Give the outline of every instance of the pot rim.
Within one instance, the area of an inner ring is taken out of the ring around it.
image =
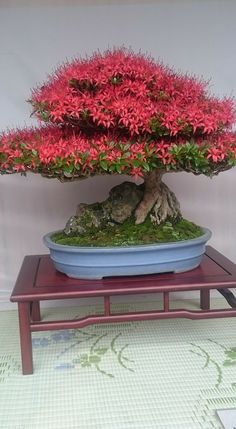
[[[172,248],[179,247],[179,248],[184,247],[192,246],[192,245],[206,242],[212,237],[212,232],[207,228],[201,227],[204,233],[198,237],[186,240],[175,241],[166,243],[146,244],[141,244],[126,246],[96,246],[73,246],[61,244],[56,243],[51,240],[51,236],[56,233],[61,232],[61,230],[52,231],[43,236],[43,242],[49,249],[67,251],[72,253],[81,252],[95,253],[97,251],[107,253],[112,251],[114,253],[120,253],[120,251],[127,252],[137,252],[140,250],[150,250],[154,249],[164,250],[170,247]]]

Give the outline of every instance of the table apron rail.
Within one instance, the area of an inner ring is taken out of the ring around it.
[[[108,316],[88,316],[83,318],[79,320],[69,320],[41,322],[30,322],[31,332],[42,331],[64,329],[72,329],[81,328],[90,325],[94,324],[113,323],[119,323],[133,321],[145,321],[159,319],[165,319],[176,318],[180,317],[195,320],[195,319],[202,320],[200,319],[229,317],[236,316],[236,309],[228,309],[204,311],[205,310],[197,311],[183,310],[182,309],[178,310],[160,311],[139,312],[124,314],[116,314]]]

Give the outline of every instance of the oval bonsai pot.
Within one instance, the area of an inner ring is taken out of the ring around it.
[[[123,247],[119,246],[115,247],[80,247],[57,244],[50,239],[57,231],[46,234],[43,238],[44,244],[50,249],[50,256],[57,270],[72,278],[91,279],[100,279],[104,277],[113,276],[142,275],[169,272],[179,273],[191,270],[195,268],[201,263],[202,257],[205,251],[205,245],[212,235],[210,230],[203,227],[203,235],[197,238],[182,241],[159,244],[141,245],[129,246]]]

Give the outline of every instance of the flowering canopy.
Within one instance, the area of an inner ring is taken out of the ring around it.
[[[236,118],[232,99],[218,99],[208,94],[206,83],[186,75],[180,75],[144,56],[124,49],[118,49],[101,54],[97,53],[88,59],[77,59],[60,67],[43,86],[35,89],[32,93],[31,101],[34,111],[39,120],[47,123],[38,129],[18,130],[2,134],[0,138],[0,173],[8,173],[33,171],[46,176],[71,179],[105,173],[111,174],[122,173],[141,176],[157,168],[164,170],[190,171],[196,174],[212,175],[236,165],[236,133],[231,130]]]

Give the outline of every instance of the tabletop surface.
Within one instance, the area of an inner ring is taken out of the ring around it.
[[[213,289],[224,287],[236,287],[236,265],[210,246],[207,246],[201,265],[197,268],[188,272],[176,274],[172,273],[119,277],[109,277],[97,280],[72,279],[61,273],[56,270],[51,260],[49,255],[30,255],[25,257],[14,289],[11,297],[11,301],[41,300],[52,299],[63,299],[67,298],[80,297],[144,293],[171,291],[194,290],[206,287]]]

